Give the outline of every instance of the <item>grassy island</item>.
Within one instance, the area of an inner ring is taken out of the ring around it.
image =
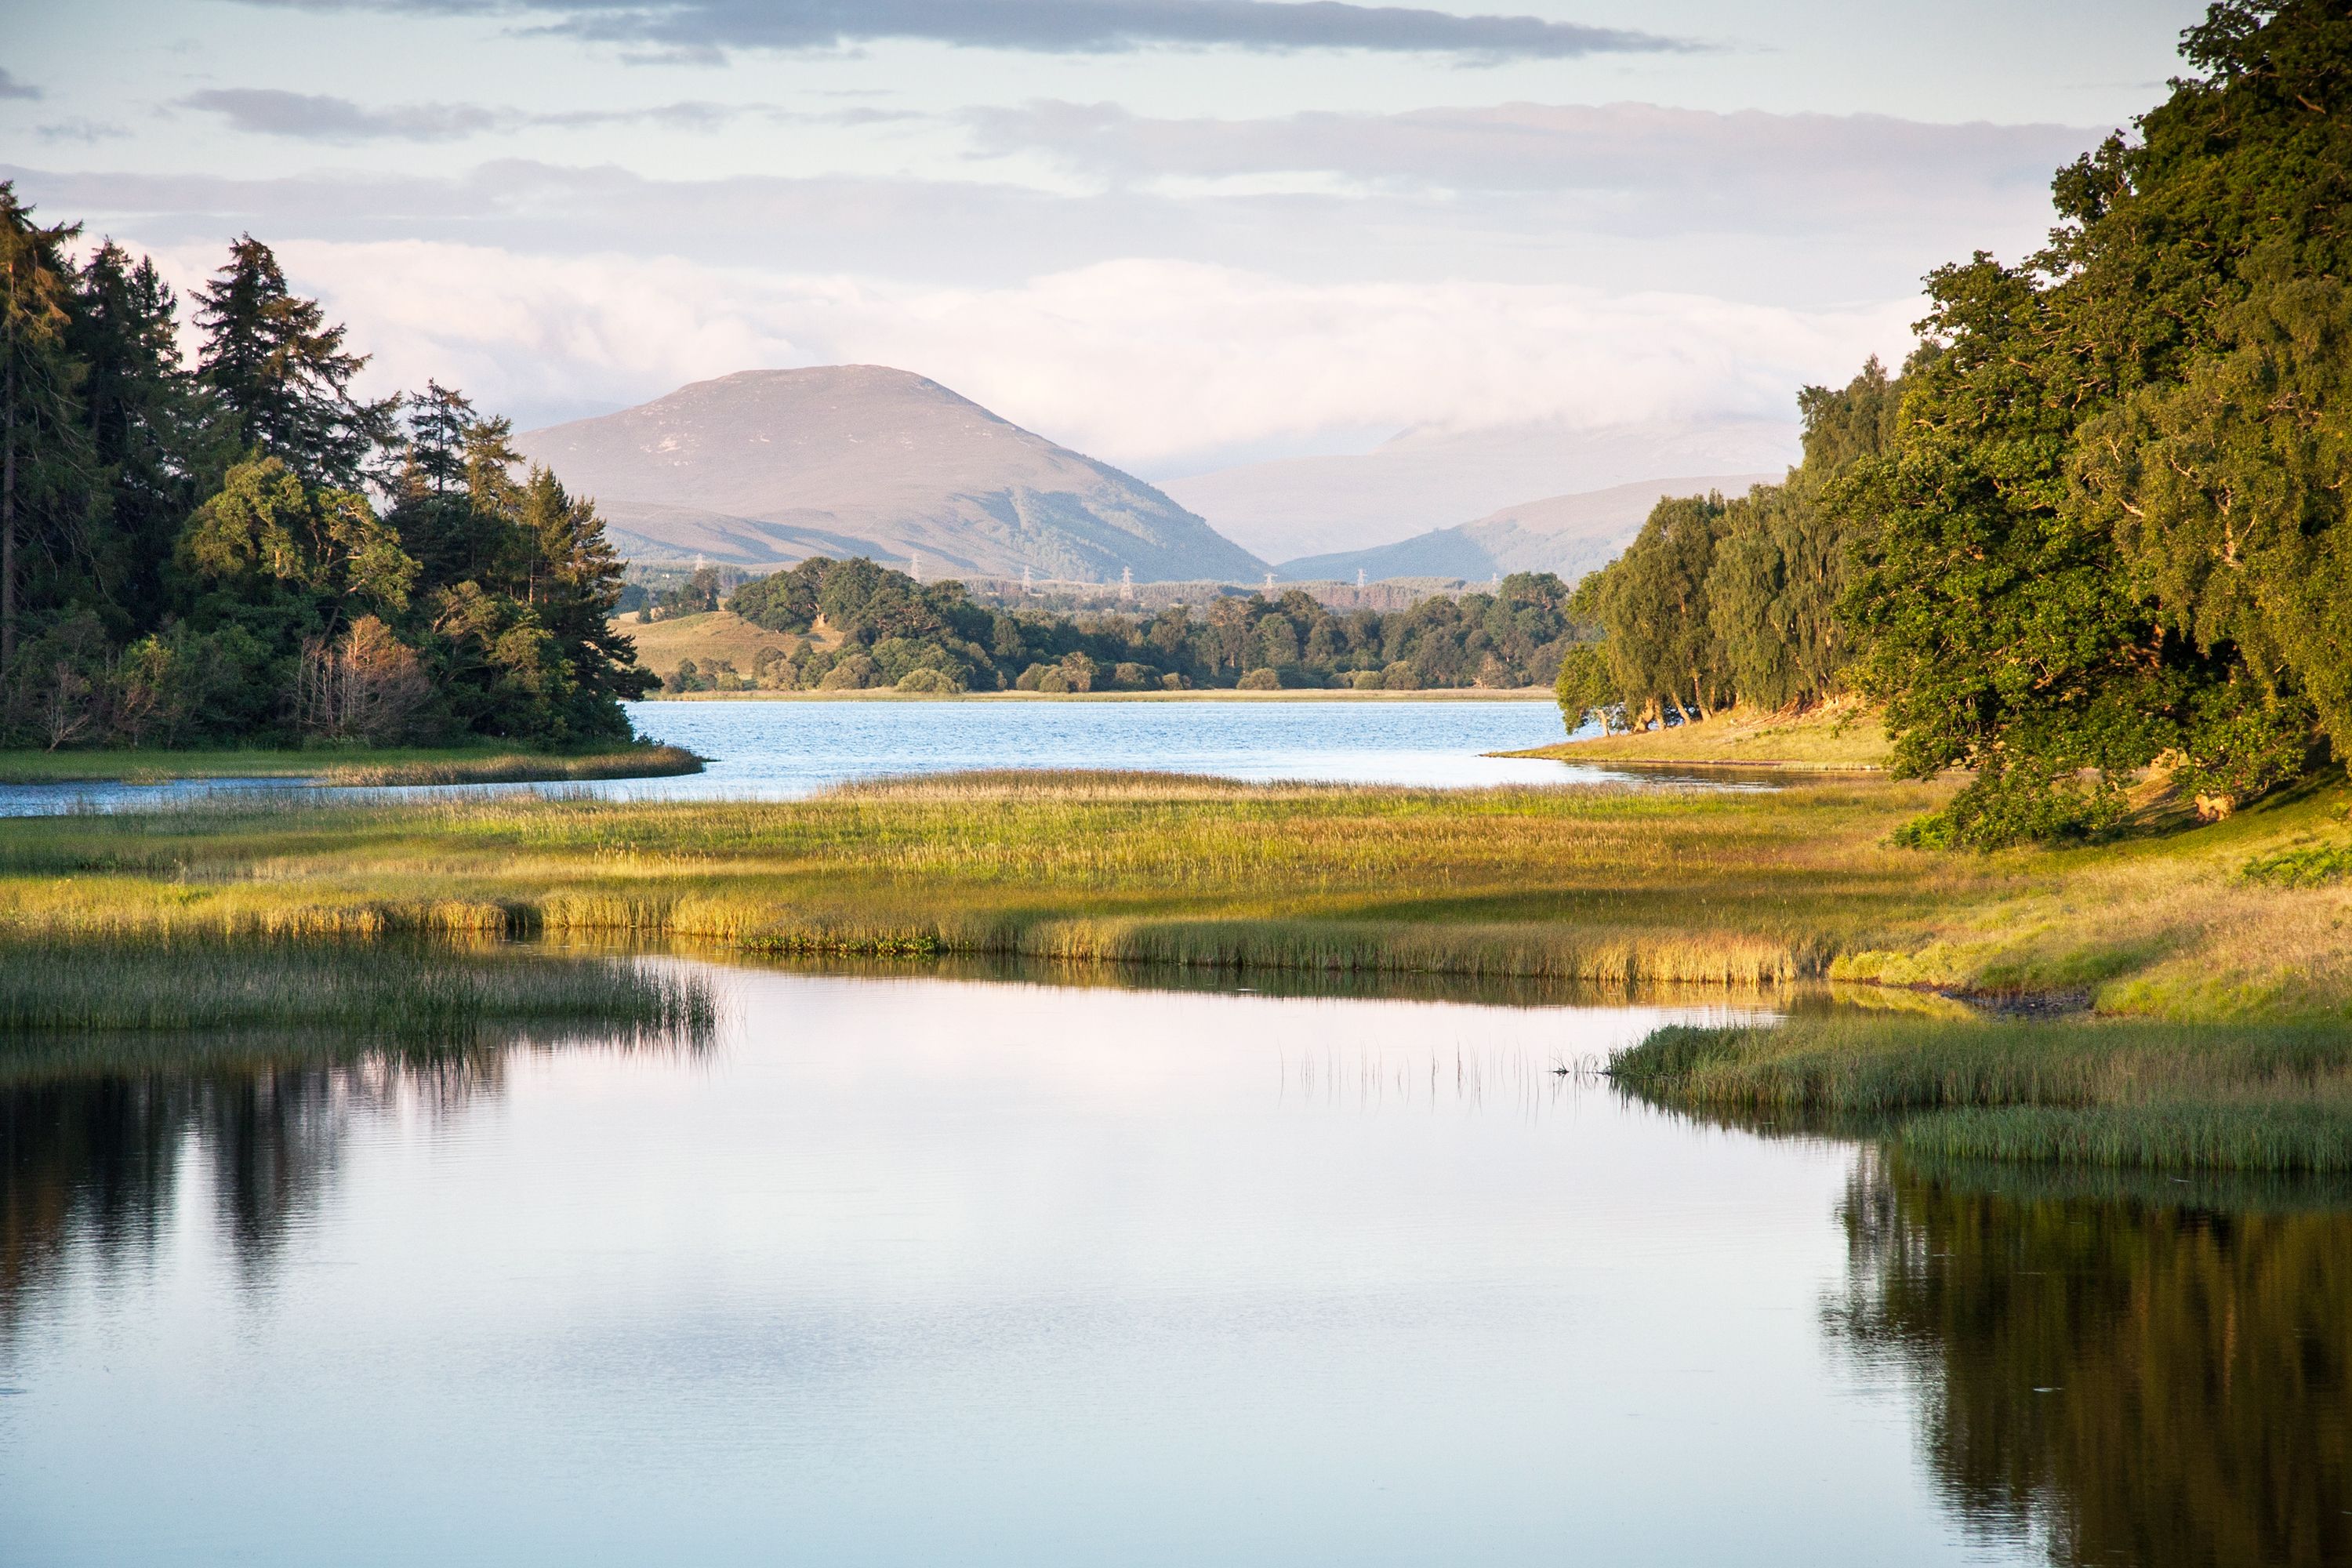
[[[2352,1018],[2352,795],[2336,772],[2210,826],[2180,830],[2154,810],[2145,831],[2100,847],[1964,855],[1890,847],[1892,830],[1948,796],[1950,787],[1858,777],[1765,792],[1555,787],[1463,792],[1239,784],[1162,775],[1001,773],[858,785],[795,803],[699,803],[489,797],[394,805],[236,798],[152,814],[0,822],[0,930],[14,937],[461,931],[682,939],[766,952],[1014,953],[1082,960],[1774,985],[1824,979],[1936,989],[2165,1019]]]

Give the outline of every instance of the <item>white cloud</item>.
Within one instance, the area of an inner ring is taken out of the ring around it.
[[[1116,463],[1159,472],[1223,450],[1315,447],[1332,430],[1479,429],[1547,420],[1590,427],[1635,420],[1788,416],[1799,384],[1844,379],[1869,353],[1899,356],[1916,300],[1811,311],[1682,294],[1610,294],[1575,286],[1452,282],[1308,283],[1223,267],[1164,260],[1118,260],[1048,274],[1009,287],[946,287],[721,268],[677,258],[544,258],[446,242],[297,242],[279,247],[292,280],[351,325],[353,346],[373,353],[379,385],[419,386],[428,375],[462,386],[486,407],[563,415],[641,401],[686,382],[751,367],[858,362],[918,370],[1041,433]],[[199,274],[211,258],[191,251],[175,256],[183,279]]]

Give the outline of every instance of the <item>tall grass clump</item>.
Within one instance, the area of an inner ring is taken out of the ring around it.
[[[429,943],[195,940],[0,944],[0,1052],[14,1039],[70,1032],[115,1034],[240,1030],[334,1031],[367,1040],[464,1044],[489,1031],[530,1025],[562,1025],[612,1037],[707,1037],[715,1020],[715,1004],[706,980],[628,960],[460,949]]]
[[[317,781],[331,785],[370,787],[425,786],[602,780],[675,776],[702,772],[706,760],[685,748],[666,744],[648,744],[614,752],[572,756],[530,753],[511,753],[415,761],[339,764],[320,771]]]
[[[1854,1130],[1888,1130],[1906,1150],[1958,1160],[2003,1160],[2272,1172],[2352,1170],[2352,1032],[2324,1026],[2215,1026],[2124,1021],[1977,1021],[1832,1017],[1798,1017],[1781,1025],[1663,1028],[1612,1058],[1608,1070],[1616,1082],[1649,1100],[1734,1120],[1804,1119]]]

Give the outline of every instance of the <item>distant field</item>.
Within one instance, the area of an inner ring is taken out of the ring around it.
[[[635,643],[639,663],[666,679],[686,660],[692,659],[700,669],[716,660],[729,661],[740,675],[750,677],[759,653],[769,648],[786,654],[803,638],[766,630],[729,611],[721,610],[645,623],[635,613],[616,617],[613,624]],[[824,636],[809,638],[820,647],[830,646]]]
[[[1835,771],[1884,769],[1889,749],[1877,711],[1859,705],[1839,704],[1796,715],[1739,708],[1702,721],[1669,729],[1592,738],[1506,754],[1578,761]]]

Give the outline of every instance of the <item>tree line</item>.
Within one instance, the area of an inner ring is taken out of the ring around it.
[[[899,689],[912,691],[1136,689],[1170,687],[1408,689],[1547,685],[1580,631],[1567,616],[1568,587],[1552,574],[1514,574],[1490,592],[1432,597],[1405,611],[1336,613],[1303,592],[1217,597],[1202,606],[1175,605],[1148,616],[993,609],[975,603],[959,582],[922,583],[866,559],[817,558],[740,586],[727,607],[764,629],[798,636],[791,650],[770,650],[750,672],[681,671],[672,679],[681,689]]]
[[[150,261],[105,240],[76,258],[79,225],[47,225],[0,183],[0,744],[56,747],[258,742],[432,742],[480,735],[551,746],[627,740],[632,731],[619,702],[650,688],[628,641],[609,628],[622,573],[593,509],[542,468],[522,469],[507,420],[481,416],[463,395],[432,383],[415,395],[367,399],[352,387],[366,363],[314,301],[292,293],[270,247],[246,235],[194,299],[196,363],[183,363],[177,296]]]
[[[1662,502],[1622,559],[1580,584],[1571,610],[1602,633],[1563,658],[1558,690],[1573,723],[1596,713],[1617,724],[1679,722],[1738,700],[1777,707],[1852,690],[1883,703],[1898,774],[1973,773],[1948,806],[1907,830],[1914,842],[1985,846],[2098,836],[2124,820],[2129,782],[2158,766],[2211,817],[2352,754],[2352,5],[2344,0],[2229,1],[2182,35],[2190,76],[2136,125],[2056,174],[2050,244],[2015,267],[1981,253],[1930,274],[1920,343],[1895,378],[1872,364],[1846,388],[1804,392],[1804,459],[1780,486]]]

